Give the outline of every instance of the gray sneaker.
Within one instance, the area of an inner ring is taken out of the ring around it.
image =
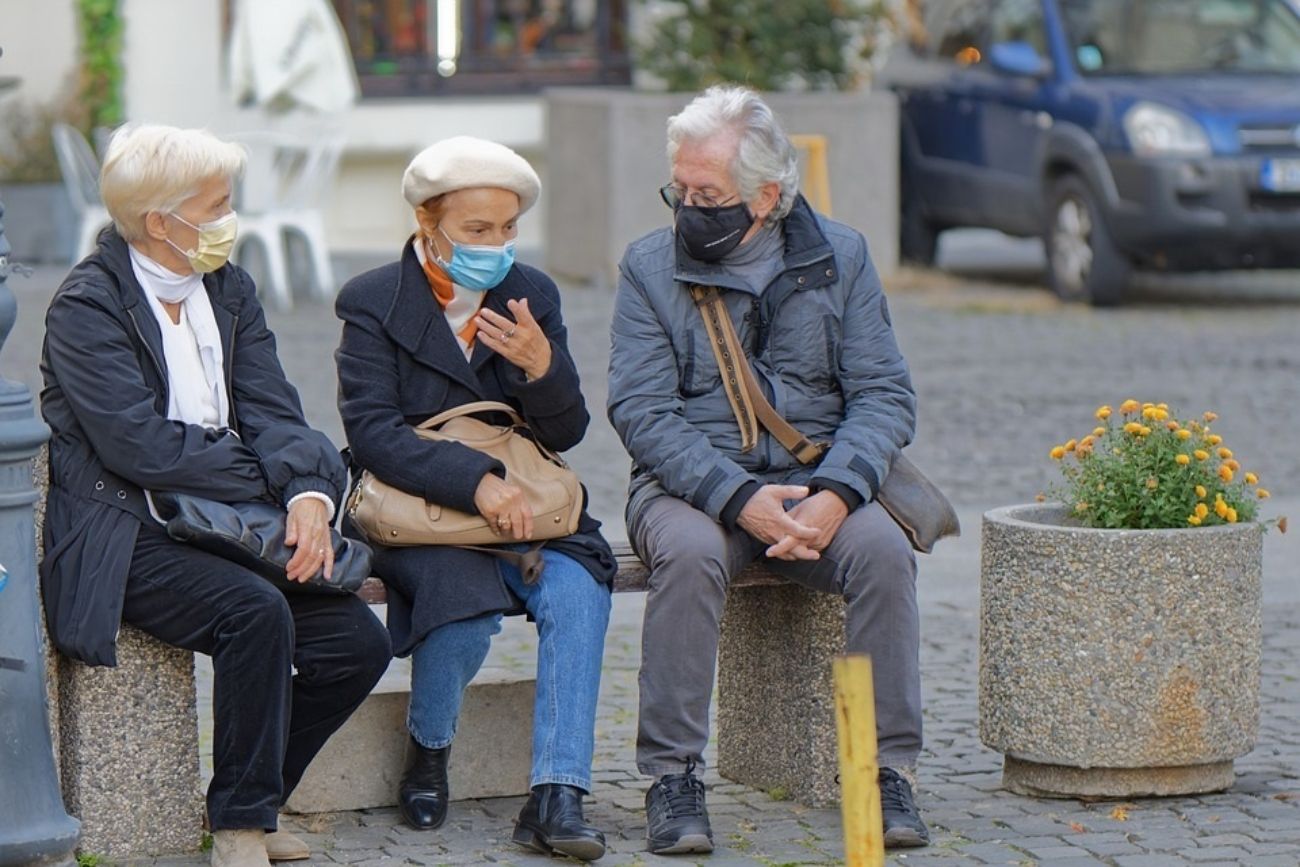
[[[713,849],[713,840],[705,802],[705,789],[702,781],[693,774],[694,764],[689,762],[685,773],[664,775],[648,790],[646,797],[647,827],[647,849],[653,854],[710,853]]]
[[[903,776],[891,768],[881,768],[878,777],[880,787],[884,844],[886,848],[906,848],[927,846],[929,842],[929,833],[916,808],[911,787]]]

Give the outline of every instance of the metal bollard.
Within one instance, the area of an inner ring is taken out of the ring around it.
[[[0,596],[0,865],[70,865],[79,837],[79,823],[65,813],[54,761],[45,696],[46,682],[38,619],[33,505],[38,496],[31,483],[31,460],[49,437],[48,427],[36,417],[30,393],[24,385],[0,378],[0,557],[9,579]],[[0,349],[16,320],[16,302],[7,285],[9,245],[3,231],[4,208],[0,203]]]

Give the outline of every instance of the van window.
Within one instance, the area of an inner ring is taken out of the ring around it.
[[[1041,0],[1003,0],[993,8],[988,27],[987,45],[1008,42],[1021,42],[1029,44],[1043,57],[1049,56]]]
[[[1077,68],[1085,75],[1124,74],[1181,74],[1213,72],[1300,74],[1300,20],[1286,0],[1062,0],[1061,7],[1065,26]]]

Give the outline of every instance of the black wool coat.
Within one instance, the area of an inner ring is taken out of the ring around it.
[[[413,426],[442,411],[475,401],[490,400],[510,404],[525,418],[537,440],[558,453],[577,445],[590,422],[561,316],[559,293],[554,283],[539,270],[516,263],[502,283],[485,293],[484,307],[513,319],[506,305],[510,299],[527,299],[530,311],[551,341],[552,363],[547,374],[529,383],[521,370],[476,341],[470,360],[465,359],[409,241],[400,260],[355,277],[341,289],[335,311],[344,324],[337,356],[340,410],[356,475],[364,468],[386,483],[431,502],[473,514],[475,490],[485,473],[505,471],[497,460],[458,443],[434,443],[417,437]],[[375,545],[375,571],[389,589],[388,623],[396,654],[407,656],[429,631],[445,623],[496,612],[517,612],[521,608],[500,574],[501,561],[491,555],[445,546],[390,547]],[[596,521],[584,511],[577,533],[546,545],[573,557],[599,582],[610,583],[618,567]]]
[[[167,419],[168,383],[161,331],[133,271],[126,242],[111,228],[101,233],[97,249],[73,269],[50,301],[41,361],[43,380],[40,411],[51,430],[49,492],[44,529],[45,554],[40,570],[47,623],[53,643],[65,654],[91,664],[113,665],[129,565],[141,522],[151,521],[143,491],[177,491],[224,502],[270,501],[280,504],[305,491],[326,493],[338,504],[346,485],[346,469],[336,448],[325,435],[307,427],[297,392],[286,379],[252,281],[241,268],[228,264],[203,278],[221,339],[230,412],[226,430],[218,431]]]

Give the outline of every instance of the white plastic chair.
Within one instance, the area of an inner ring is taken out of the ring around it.
[[[242,265],[248,260],[249,242],[255,242],[265,257],[266,269],[261,288],[279,309],[291,309],[294,297],[289,270],[288,242],[296,238],[304,242],[311,267],[310,293],[317,298],[331,299],[336,289],[320,207],[323,196],[332,186],[344,145],[340,136],[321,135],[306,141],[283,133],[252,132],[229,137],[245,146],[250,159],[235,199],[240,216],[240,239],[236,248],[236,261]]]
[[[112,220],[103,204],[98,185],[99,162],[82,132],[65,123],[55,123],[52,128],[52,137],[64,184],[79,221],[74,261],[78,261],[95,250],[99,231]]]

